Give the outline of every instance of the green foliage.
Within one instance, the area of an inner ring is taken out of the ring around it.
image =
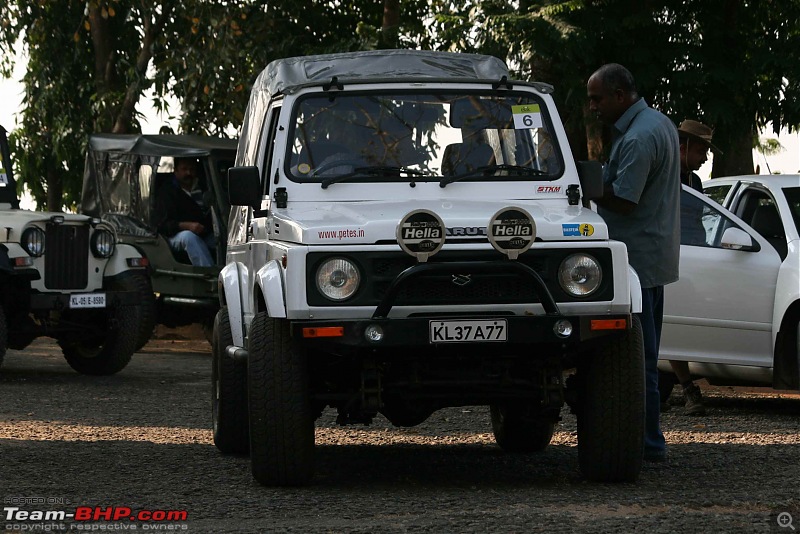
[[[140,129],[136,105],[144,98],[153,98],[157,109],[165,110],[167,97],[180,101],[179,131],[223,135],[241,125],[252,82],[269,61],[281,57],[388,47],[432,49],[493,54],[506,60],[518,78],[550,82],[576,156],[601,155],[603,136],[586,109],[585,82],[594,69],[607,62],[620,62],[632,71],[646,100],[677,122],[692,117],[716,126],[715,141],[726,153],[715,159],[715,175],[753,170],[749,151],[755,132],[770,122],[776,130],[800,126],[800,0],[666,0],[660,3],[638,0],[344,0],[163,0],[9,0],[0,6],[0,75],[10,76],[14,48],[26,43],[29,62],[20,127],[11,135],[19,180],[32,191],[39,206],[74,207],[78,201],[87,135],[94,131],[136,132]]]

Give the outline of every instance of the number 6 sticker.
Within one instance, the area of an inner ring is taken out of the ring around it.
[[[520,105],[512,106],[512,111],[515,129],[521,129],[542,128],[542,120],[539,104],[529,104],[527,105]]]

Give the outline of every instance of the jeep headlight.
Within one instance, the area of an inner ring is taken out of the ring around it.
[[[570,295],[576,297],[586,297],[594,293],[600,286],[602,279],[602,270],[597,260],[593,257],[587,254],[573,254],[564,259],[559,268],[558,277],[561,287]]]
[[[44,254],[45,248],[45,235],[44,231],[37,227],[33,226],[26,229],[22,232],[21,244],[25,251],[31,256],[38,257]]]
[[[331,258],[322,263],[317,270],[316,277],[317,288],[326,297],[335,301],[341,301],[350,298],[358,289],[360,282],[360,275],[356,266],[349,260],[342,258]]]
[[[91,248],[93,256],[100,258],[108,258],[113,254],[115,247],[115,239],[114,234],[107,230],[100,229],[96,229],[91,238]]]

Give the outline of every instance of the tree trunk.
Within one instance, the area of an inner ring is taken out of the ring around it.
[[[712,178],[750,174],[754,174],[753,151],[753,144],[754,134],[751,128],[744,127],[740,131],[730,132],[725,136],[726,142],[720,148],[724,150],[724,155],[714,155],[711,175]]]
[[[47,210],[53,212],[63,212],[63,186],[60,174],[49,162],[46,176],[47,192]]]
[[[381,32],[379,41],[378,48],[384,49],[397,48],[398,44],[399,29],[400,23],[400,0],[384,0],[384,8]]]

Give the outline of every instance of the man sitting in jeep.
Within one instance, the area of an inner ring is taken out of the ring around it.
[[[165,236],[173,252],[177,253],[186,252],[192,265],[199,266],[211,266],[215,264],[213,253],[215,243],[210,211],[202,206],[201,193],[196,190],[197,184],[196,162],[189,158],[174,158],[174,179],[162,185],[157,193],[158,231]]]

